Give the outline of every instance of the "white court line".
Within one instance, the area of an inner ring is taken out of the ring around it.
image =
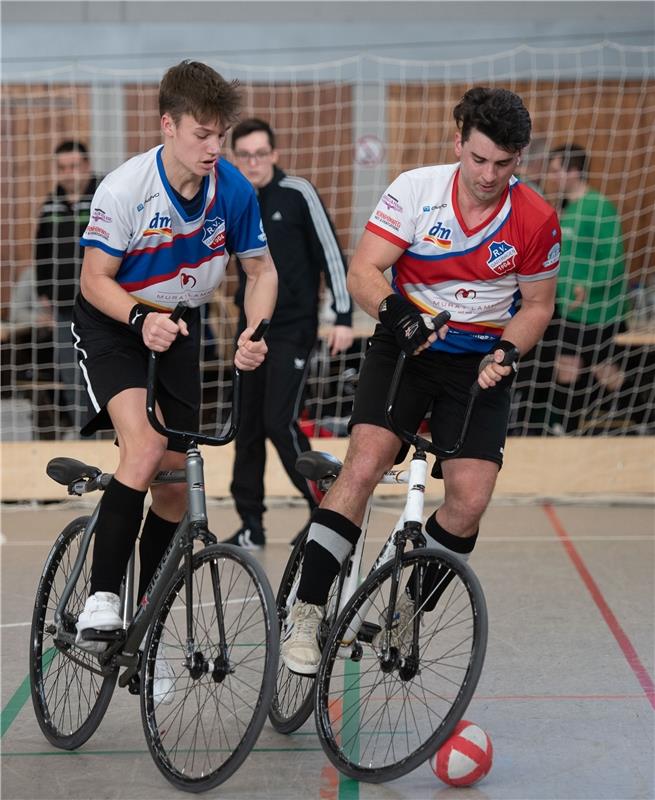
[[[31,626],[31,621],[29,622],[8,623],[0,624],[0,629]],[[254,602],[259,598],[253,597],[248,599],[244,598],[235,598],[227,601],[224,605],[228,605],[247,602]],[[213,605],[213,602],[205,602],[207,603],[194,604],[194,608],[204,608]],[[173,611],[184,612],[186,607],[181,605],[174,605],[172,608]]]

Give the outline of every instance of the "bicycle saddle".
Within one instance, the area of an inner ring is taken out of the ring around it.
[[[339,459],[329,453],[317,451],[308,451],[298,456],[295,465],[298,472],[307,479],[315,481],[329,477],[336,477],[339,473],[343,464]]]
[[[73,482],[84,479],[93,479],[102,473],[98,467],[88,465],[78,460],[66,457],[57,457],[49,461],[46,468],[46,472],[49,477],[60,484],[68,486]]]

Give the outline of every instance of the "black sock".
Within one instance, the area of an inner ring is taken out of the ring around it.
[[[143,527],[139,543],[140,573],[137,597],[137,604],[141,600],[177,528],[179,523],[167,521],[155,514],[151,508],[148,512]]]
[[[297,594],[299,600],[316,605],[323,606],[327,603],[330,588],[342,565],[349,556],[361,533],[361,529],[344,516],[331,510],[318,508],[312,515],[308,540],[305,546],[302,572]]]
[[[119,593],[129,559],[137,538],[143,515],[143,508],[146,492],[134,489],[123,484],[113,477],[106,489],[101,501],[94,537],[90,594],[100,591]]]
[[[428,548],[433,547],[446,550],[466,559],[474,549],[478,534],[478,530],[470,537],[458,537],[445,530],[437,521],[436,512],[426,521],[425,528]],[[421,593],[421,604],[423,610],[430,611],[434,609],[439,598],[455,576],[453,572],[446,574],[442,567],[435,565],[430,565],[425,572]],[[416,574],[414,571],[407,585],[409,595],[414,599],[415,591],[415,578]]]

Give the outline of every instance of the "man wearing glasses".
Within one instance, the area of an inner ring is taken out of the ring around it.
[[[352,304],[346,288],[346,264],[332,225],[316,189],[304,178],[286,175],[277,165],[278,153],[275,147],[275,134],[267,122],[252,117],[243,121],[232,130],[232,148],[236,166],[256,189],[264,228],[278,273],[278,300],[267,335],[268,357],[262,368],[244,375],[242,422],[237,436],[231,490],[242,525],[227,542],[251,549],[260,549],[265,543],[263,519],[264,510],[264,478],[267,438],[271,440],[291,481],[305,499],[311,512],[320,500],[315,486],[295,471],[297,455],[310,449],[310,444],[297,422],[309,366],[309,357],[317,338],[320,283],[322,272],[333,295],[333,309],[337,317],[327,339],[331,355],[347,350],[352,344]],[[244,307],[245,275],[239,264],[239,286],[234,300],[240,309],[239,332],[246,326]]]

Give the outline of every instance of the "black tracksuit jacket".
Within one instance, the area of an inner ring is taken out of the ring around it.
[[[41,209],[37,231],[35,251],[37,290],[38,295],[47,297],[51,302],[58,317],[70,317],[76,295],[79,289],[79,280],[83,253],[79,241],[89,222],[91,201],[98,182],[96,178],[91,178],[79,200],[71,205],[61,185],[47,198]]]
[[[346,264],[331,221],[316,190],[310,182],[300,177],[288,176],[280,169],[275,167],[272,181],[258,190],[258,201],[269,248],[278,273],[278,299],[267,338],[301,338],[312,341],[317,337],[320,281],[323,272],[334,299],[333,308],[336,314],[335,324],[350,326],[352,322],[352,303],[346,288]],[[239,286],[234,300],[241,311],[240,330],[246,328],[243,304],[246,276],[239,264]]]

